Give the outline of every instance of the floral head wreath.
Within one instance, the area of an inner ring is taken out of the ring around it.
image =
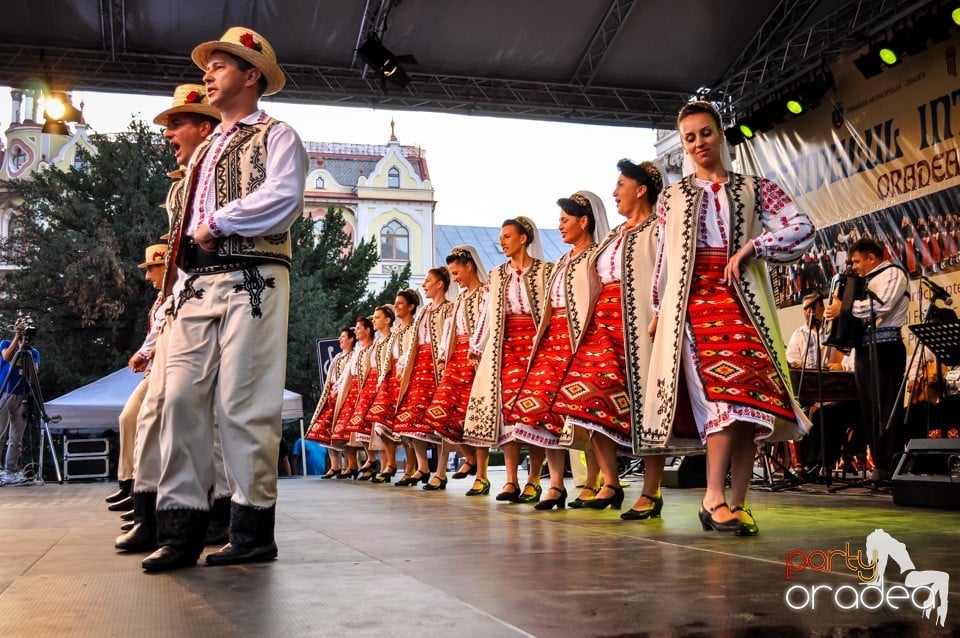
[[[473,256],[469,250],[462,248],[457,247],[457,248],[452,249],[451,254],[452,255],[460,259],[465,259],[473,261]]]
[[[583,195],[578,192],[573,194],[568,198],[588,211],[592,213],[592,207],[589,201]]]
[[[522,216],[518,216],[512,220],[517,223],[523,230],[530,240],[532,241],[534,234],[534,227],[532,222],[527,218]]]

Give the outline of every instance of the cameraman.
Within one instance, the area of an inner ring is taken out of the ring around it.
[[[24,481],[23,473],[19,469],[19,462],[22,450],[22,439],[26,426],[26,415],[25,400],[26,386],[22,381],[21,373],[23,362],[19,360],[15,366],[10,365],[21,346],[24,330],[28,328],[29,317],[21,317],[17,321],[13,338],[0,341],[0,382],[6,381],[0,391],[0,449],[6,439],[7,445],[3,469],[0,473],[0,485],[15,485]],[[35,348],[29,347],[36,368],[40,365],[40,353]]]

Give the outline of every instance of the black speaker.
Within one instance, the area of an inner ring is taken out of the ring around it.
[[[905,453],[902,457],[892,478],[892,494],[894,503],[899,505],[951,509],[960,509],[960,439],[911,439]]]
[[[696,454],[669,458],[665,466],[661,486],[673,488],[706,488],[706,454]]]

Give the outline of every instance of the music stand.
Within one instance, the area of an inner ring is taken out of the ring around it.
[[[909,329],[917,338],[920,344],[930,349],[942,364],[950,367],[960,365],[960,321],[950,323],[925,323],[909,325]]]

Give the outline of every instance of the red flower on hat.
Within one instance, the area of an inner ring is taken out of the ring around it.
[[[192,104],[201,103],[202,97],[200,93],[196,91],[191,91],[185,96],[184,103],[187,104]]]
[[[249,32],[245,32],[239,38],[242,45],[248,48],[258,51],[258,52],[262,51],[262,45],[254,39],[254,35]]]

